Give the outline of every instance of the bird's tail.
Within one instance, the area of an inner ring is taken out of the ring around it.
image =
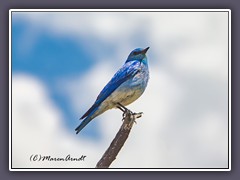
[[[95,104],[79,119],[84,119],[79,126],[75,129],[77,135],[87,124],[91,121],[91,120],[100,114],[101,113],[97,112],[98,108]]]
[[[89,122],[93,119],[88,116],[87,118],[83,120],[79,126],[75,129],[77,135]]]

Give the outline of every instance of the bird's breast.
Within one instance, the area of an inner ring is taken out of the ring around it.
[[[117,103],[120,103],[125,106],[129,105],[141,96],[145,90],[148,82],[149,76],[148,67],[143,65],[139,67],[137,72],[134,76],[123,83],[108,97],[106,99],[101,105],[101,108],[106,109],[110,109],[116,107]]]
[[[134,76],[123,83],[114,91],[108,99],[107,101],[113,106],[117,103],[121,103],[122,105],[126,106],[133,102],[141,96],[146,88],[148,82],[149,76],[148,69],[146,68],[139,68],[139,70]]]

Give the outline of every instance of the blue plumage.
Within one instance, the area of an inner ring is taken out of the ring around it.
[[[80,119],[84,119],[80,125],[75,129],[77,134],[94,118],[109,109],[116,108],[120,108],[119,105],[126,106],[134,101],[141,96],[145,89],[146,88],[149,77],[148,64],[147,60],[146,53],[149,47],[145,49],[139,48],[132,51],[129,55],[124,65],[117,71],[113,77],[103,89],[98,96],[95,102],[92,106]]]

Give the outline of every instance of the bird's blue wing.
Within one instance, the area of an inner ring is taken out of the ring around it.
[[[98,96],[94,104],[93,105],[81,118],[82,119],[86,117],[94,110],[111,94],[124,82],[134,76],[138,71],[139,61],[131,61],[124,64],[123,67],[118,70],[113,77],[103,89]]]
[[[139,61],[131,61],[133,62],[126,63],[122,68],[117,71],[113,77],[104,88],[100,93],[97,98],[96,103],[100,103],[103,101],[116,89],[124,82],[135,75],[136,74],[138,70],[137,66],[139,65]]]

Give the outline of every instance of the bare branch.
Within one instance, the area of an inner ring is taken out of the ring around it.
[[[97,168],[108,168],[111,164],[116,158],[117,155],[121,149],[128,137],[134,123],[136,119],[141,117],[142,115],[142,113],[133,113],[130,111],[126,111],[123,115],[123,123],[115,137],[111,143],[109,147],[104,154],[97,164],[96,167]]]

